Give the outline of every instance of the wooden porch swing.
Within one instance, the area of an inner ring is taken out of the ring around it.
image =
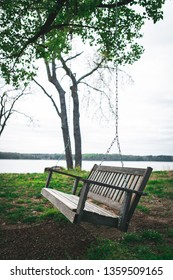
[[[42,195],[46,198],[73,223],[87,222],[102,225],[113,227],[117,228],[122,231],[127,231],[129,223],[132,217],[141,196],[146,194],[143,192],[152,171],[151,167],[144,169],[138,168],[118,167],[94,165],[87,179],[82,178],[62,171],[57,167],[46,168],[48,175],[46,187],[42,189]],[[49,188],[50,181],[53,173],[58,173],[64,175],[69,176],[74,178],[74,184],[72,190],[72,194],[68,194],[54,189]],[[77,196],[77,191],[79,182],[84,183]]]

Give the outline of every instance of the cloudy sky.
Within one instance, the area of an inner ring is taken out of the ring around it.
[[[144,36],[142,41],[145,51],[141,59],[131,66],[126,67],[125,71],[132,77],[134,83],[123,82],[121,76],[119,83],[119,137],[123,154],[146,155],[152,154],[155,155],[173,155],[173,30],[173,1],[167,0],[164,10],[164,20],[154,25],[152,22],[148,22],[143,30]],[[9,122],[0,140],[0,151],[8,152],[43,153],[63,153],[63,147],[61,135],[60,123],[53,109],[52,105],[35,85],[31,90],[34,94],[18,103],[18,109],[34,117],[34,125],[25,118],[20,115],[13,116]],[[83,153],[105,153],[115,135],[115,121],[110,119],[108,123],[94,116],[93,112],[82,110],[81,117],[81,124]],[[43,69],[42,68],[40,74],[42,80],[46,80]],[[115,144],[110,153],[117,153],[118,151]],[[71,119],[70,127],[73,124]]]

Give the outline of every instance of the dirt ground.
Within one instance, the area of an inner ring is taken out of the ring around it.
[[[48,221],[40,224],[26,225],[21,224],[17,225],[1,225],[0,230],[0,259],[8,260],[12,259],[16,260],[37,259],[54,259],[58,260],[69,259],[81,259],[86,252],[88,246],[94,242],[97,237],[106,238],[113,240],[121,240],[122,234],[120,231],[114,228],[105,227],[88,224],[82,224],[78,225],[67,222],[61,223],[57,223],[52,221]],[[165,231],[166,225],[173,226],[173,206],[166,200],[161,200],[155,199],[152,204],[151,214],[145,214],[138,210],[135,212],[129,228],[129,232],[133,232],[145,229],[150,229],[159,230],[160,232]]]

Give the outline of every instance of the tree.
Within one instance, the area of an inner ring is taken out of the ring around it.
[[[41,88],[46,95],[51,101],[55,109],[58,116],[61,120],[62,133],[63,135],[65,152],[66,156],[67,165],[68,169],[73,167],[72,158],[72,153],[70,137],[68,123],[67,119],[68,119],[66,106],[65,91],[60,81],[61,79],[60,74],[56,71],[63,69],[65,73],[68,77],[71,82],[70,91],[71,91],[71,95],[73,102],[73,129],[75,148],[74,158],[75,160],[75,167],[82,167],[82,145],[80,125],[80,121],[79,90],[78,88],[81,83],[87,84],[86,79],[91,76],[94,72],[98,70],[104,60],[103,57],[100,62],[95,62],[92,68],[87,72],[79,77],[77,77],[76,73],[73,73],[72,67],[70,61],[75,60],[83,53],[76,53],[75,55],[64,58],[61,54],[59,61],[56,61],[55,58],[52,58],[52,62],[50,64],[46,59],[45,62],[48,79],[55,87],[59,95],[59,101],[60,107],[57,105],[56,98],[46,90],[40,83],[35,80],[36,84]]]
[[[166,0],[83,0],[79,1],[77,0],[37,0],[17,0],[14,5],[8,0],[1,2],[0,11],[1,16],[0,21],[0,49],[1,71],[7,82],[11,81],[18,86],[21,78],[25,83],[35,75],[36,71],[34,65],[35,59],[42,58],[46,61],[49,79],[55,86],[61,90],[53,67],[51,74],[48,63],[53,59],[58,59],[64,64],[62,53],[68,54],[70,47],[69,33],[80,37],[84,43],[89,42],[90,46],[95,45],[100,56],[105,61],[111,61],[116,65],[121,65],[138,60],[143,52],[143,47],[139,45],[139,40],[142,36],[141,32],[141,28],[147,19],[152,19],[154,23],[163,18],[162,6]],[[76,106],[74,117],[74,132],[77,127],[75,120],[79,119],[79,114],[77,88],[77,82],[71,74],[72,82],[71,88],[74,106]],[[70,157],[71,150],[69,140],[68,124],[66,118],[66,107],[64,106],[64,115],[61,119],[63,123],[62,127],[65,147],[69,146],[69,165],[71,160]],[[62,105],[65,99],[61,93],[61,99]],[[70,73],[70,69],[66,69],[66,74]],[[75,139],[80,133],[74,134]]]
[[[34,75],[35,71],[33,62],[38,58],[44,58],[48,59],[52,57],[52,53],[56,54],[57,59],[62,52],[68,53],[70,46],[69,37],[69,33],[80,36],[84,42],[89,41],[90,45],[96,45],[99,53],[103,55],[107,60],[111,60],[118,64],[132,63],[140,58],[143,49],[138,42],[142,35],[141,28],[147,19],[152,19],[154,23],[163,18],[162,7],[166,0],[82,0],[37,0],[17,0],[13,3],[9,0],[4,1],[0,0],[0,49],[1,71],[7,82],[11,80],[16,84],[18,84],[19,79],[28,80]],[[41,44],[43,35],[45,39],[45,45]]]
[[[44,93],[51,101],[52,102],[57,114],[60,118],[61,122],[62,133],[63,137],[64,147],[66,158],[67,168],[72,170],[73,166],[73,162],[71,144],[69,131],[68,122],[67,111],[66,107],[65,92],[59,81],[57,77],[56,68],[55,58],[52,58],[51,69],[47,60],[45,58],[45,63],[49,82],[53,84],[55,87],[59,95],[60,106],[60,110],[55,100],[52,95],[47,92],[44,87],[40,84],[34,79],[34,80],[38,86],[42,89]]]
[[[26,114],[19,111],[15,108],[16,106],[16,104],[19,100],[20,99],[27,94],[29,94],[26,92],[26,88],[16,90],[11,87],[3,85],[3,86],[0,87],[0,128],[0,136],[1,136],[11,116],[15,113],[21,114],[28,118],[29,118],[30,121],[32,121],[32,118],[27,115]]]

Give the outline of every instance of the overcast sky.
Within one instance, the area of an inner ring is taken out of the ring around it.
[[[121,77],[119,83],[119,135],[121,146],[122,154],[147,155],[151,154],[154,155],[173,155],[173,1],[167,0],[164,10],[164,20],[159,22],[155,25],[151,22],[147,23],[143,29],[144,37],[142,41],[145,51],[141,59],[131,66],[126,67],[126,72],[131,75],[134,83],[122,83]],[[38,88],[34,87],[34,94],[20,102],[17,108],[33,116],[35,123],[31,124],[23,117],[20,115],[13,116],[9,122],[0,140],[0,151],[9,152],[42,153],[63,153],[63,148],[60,123],[53,109],[52,105],[45,96],[38,92]],[[88,111],[82,110],[81,117],[82,143],[83,153],[104,153],[107,149],[115,134],[115,121],[111,120],[108,122],[103,121]],[[110,153],[117,153],[118,151],[115,144]],[[42,68],[41,76],[45,81],[44,72]],[[72,130],[72,118],[70,125]]]

